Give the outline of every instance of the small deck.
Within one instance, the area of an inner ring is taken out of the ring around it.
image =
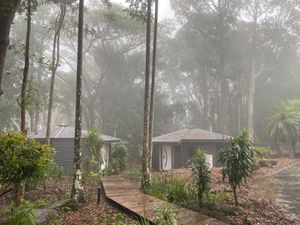
[[[156,212],[156,208],[164,207],[167,203],[166,202],[149,195],[142,193],[139,189],[139,184],[135,182],[128,181],[121,177],[117,176],[110,176],[102,178],[103,187],[107,198],[111,201],[124,209],[129,212],[139,217],[142,217],[152,222],[158,217]],[[181,207],[176,207],[179,211],[178,210],[177,218],[180,225],[224,225],[225,223],[218,221],[203,214],[198,213]]]

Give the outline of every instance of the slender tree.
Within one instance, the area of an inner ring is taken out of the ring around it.
[[[144,116],[143,137],[143,147],[142,168],[141,190],[145,190],[145,189],[149,184],[151,179],[151,175],[149,165],[149,152],[150,154],[149,147],[149,104],[150,100],[149,96],[150,76],[150,58],[151,52],[150,54],[151,42],[151,0],[147,0],[147,12],[146,33],[146,55],[145,76],[145,85],[144,106]]]
[[[4,66],[6,55],[7,49],[9,42],[9,37],[11,25],[13,21],[16,11],[18,8],[21,1],[22,0],[2,0],[0,3],[0,97],[3,93],[2,86],[2,81]]]
[[[78,28],[78,41],[77,64],[77,68],[76,91],[76,104],[75,127],[75,134],[74,157],[74,168],[73,183],[71,195],[71,200],[76,204],[85,202],[84,192],[82,182],[82,172],[81,149],[81,138],[82,116],[82,77],[83,55],[83,34],[84,12],[84,0],[79,0],[79,14],[78,19],[79,17]]]
[[[155,14],[154,25],[153,44],[152,64],[151,84],[150,95],[150,101],[149,120],[149,162],[148,160],[149,165],[149,169],[151,172],[152,168],[152,155],[153,147],[152,143],[153,131],[154,111],[154,106],[155,88],[155,84],[156,64],[156,60],[157,40],[158,20],[158,4],[159,0],[155,0]]]
[[[23,72],[22,86],[20,99],[21,113],[21,130],[23,133],[27,133],[26,122],[26,96],[28,80],[29,64],[30,45],[31,25],[31,0],[28,0],[27,3],[27,30],[26,37],[25,52],[24,54],[25,60]]]
[[[60,59],[60,54],[59,56],[60,50],[60,35],[64,20],[66,12],[66,4],[64,3],[60,3],[60,12],[58,17],[56,18],[54,36],[53,43],[52,56],[52,60],[51,71],[52,69],[50,88],[49,94],[48,111],[47,123],[46,136],[47,144],[50,145],[50,134],[52,117],[53,99],[54,90],[55,80],[56,71],[58,67]]]
[[[29,64],[30,45],[31,25],[31,0],[27,0],[27,27],[26,40],[24,57],[25,59],[23,73],[22,86],[20,99],[21,113],[21,124],[20,128],[22,133],[27,134],[26,121],[26,97],[28,80]],[[25,183],[21,182],[17,185],[16,190],[16,197],[15,201],[17,205],[21,204],[24,198],[25,191],[24,184]]]

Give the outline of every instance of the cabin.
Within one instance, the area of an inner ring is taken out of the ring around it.
[[[184,168],[189,166],[189,162],[193,157],[195,153],[196,149],[200,147],[206,153],[207,159],[210,159],[211,166],[219,166],[219,152],[221,149],[230,145],[230,136],[225,135],[201,129],[184,129],[177,131],[166,134],[153,138],[153,148],[152,165],[153,169],[157,171]]]
[[[73,169],[74,144],[75,129],[76,128],[64,124],[52,127],[50,134],[51,134],[50,141],[51,145],[55,150],[54,160],[56,164],[64,168],[65,170],[70,171]],[[103,142],[102,152],[103,156],[103,160],[102,169],[108,168],[110,160],[111,151],[113,144],[117,143],[121,141],[119,138],[101,134],[101,138]],[[82,144],[81,148],[82,154],[82,159],[85,160],[88,156],[88,148],[86,142],[86,138],[88,134],[88,131],[82,129]],[[45,130],[37,134],[32,135],[30,137],[35,139],[41,143],[46,143],[45,135],[46,131]]]

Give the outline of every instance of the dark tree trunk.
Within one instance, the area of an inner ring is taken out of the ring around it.
[[[235,205],[238,206],[239,205],[238,200],[237,193],[236,186],[233,186],[233,190]]]
[[[153,44],[152,67],[151,82],[150,97],[150,101],[149,120],[149,157],[148,162],[149,166],[148,166],[151,173],[152,167],[152,156],[153,146],[152,142],[153,134],[154,114],[154,108],[155,88],[155,82],[156,64],[156,60],[157,40],[158,20],[158,4],[159,0],[156,0],[155,3],[155,14],[154,29]]]
[[[59,16],[56,20],[55,26],[55,30],[53,43],[52,56],[52,66],[51,64],[52,70],[51,79],[49,95],[48,110],[47,124],[46,135],[46,140],[48,145],[50,145],[50,140],[51,124],[52,118],[53,98],[54,93],[55,77],[57,68],[59,64],[60,41],[60,35],[61,29],[63,25],[64,20],[66,11],[66,4],[62,3],[60,5],[60,12]]]
[[[2,86],[2,79],[4,70],[4,66],[6,55],[7,49],[9,42],[9,37],[11,25],[13,21],[16,11],[20,4],[21,0],[2,0],[0,4],[0,97],[3,93]]]
[[[150,67],[150,58],[151,52],[150,54],[151,42],[151,0],[147,0],[147,15],[146,36],[146,55],[145,76],[145,86],[144,107],[144,116],[143,137],[143,148],[142,169],[141,190],[145,190],[148,185],[150,184],[151,176],[149,165],[148,161],[149,161],[149,100]]]
[[[26,134],[27,133],[26,122],[26,95],[28,80],[29,64],[30,44],[31,24],[31,0],[28,0],[27,3],[28,4],[27,9],[27,31],[26,36],[25,55],[25,61],[23,73],[22,87],[21,92],[21,132],[25,133]]]
[[[76,106],[75,125],[75,129],[74,164],[74,168],[73,183],[71,195],[71,200],[76,204],[85,202],[84,192],[82,182],[82,172],[81,149],[81,139],[82,117],[82,77],[83,55],[83,34],[84,12],[84,0],[79,0],[79,11],[78,34],[78,42],[77,69],[76,92]]]

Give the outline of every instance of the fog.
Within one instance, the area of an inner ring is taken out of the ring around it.
[[[154,8],[152,12],[151,29],[146,32],[147,21],[145,1],[139,0],[86,0],[84,11],[82,62],[81,66],[78,36],[78,18],[79,6],[77,1],[66,0],[58,1],[33,2],[31,14],[25,12],[26,4],[21,4],[14,18],[9,35],[7,24],[0,22],[0,70],[5,61],[0,87],[0,133],[19,130],[31,137],[37,135],[44,136],[52,130],[59,131],[55,137],[63,136],[63,128],[69,134],[82,125],[82,133],[86,135],[92,130],[101,134],[109,139],[105,146],[106,164],[100,165],[102,148],[99,143],[98,166],[101,173],[110,166],[112,142],[124,141],[124,146],[128,149],[131,166],[142,165],[149,175],[151,163],[146,160],[153,160],[153,168],[157,170],[170,170],[190,166],[190,161],[199,147],[205,150],[204,165],[209,157],[210,162],[208,172],[220,166],[219,151],[231,145],[234,150],[233,137],[242,134],[241,139],[247,143],[243,147],[251,146],[251,159],[252,165],[245,169],[245,174],[257,167],[269,167],[272,173],[294,163],[290,169],[257,183],[267,196],[270,189],[275,200],[288,201],[288,210],[299,215],[299,193],[299,187],[299,165],[295,156],[299,155],[300,117],[300,8],[299,0],[163,0],[159,1],[157,39],[155,43]],[[25,44],[28,22],[32,14],[30,40]],[[80,156],[75,164],[80,174],[81,167]],[[78,89],[80,76],[82,65],[82,90]],[[75,138],[75,145],[80,149],[80,138]],[[9,6],[0,6],[0,14],[5,14],[2,9]],[[24,79],[28,67],[28,80]],[[153,46],[157,43],[156,56]],[[153,93],[147,87],[153,85]],[[286,157],[273,160],[275,156]],[[80,105],[79,98],[82,102],[82,116]],[[151,98],[155,102],[151,108]],[[294,182],[287,185],[285,181]],[[250,201],[252,197],[245,196]],[[5,24],[7,29],[2,29]]]
[[[162,1],[159,10],[159,22],[157,61],[154,136],[183,128],[198,128],[215,131],[227,135],[236,135],[244,128],[248,128],[260,143],[272,143],[272,136],[267,128],[274,106],[280,102],[299,97],[299,38],[297,18],[298,10],[291,7],[294,3],[271,2],[254,5],[250,2],[233,3],[224,7],[225,13],[222,18],[218,17],[219,13],[212,4],[179,1],[173,0],[172,9],[169,1]],[[130,18],[124,10],[128,5],[116,0],[110,8],[97,1],[88,1],[85,17],[86,31],[84,38],[84,62],[83,121],[84,129],[88,130],[95,126],[104,133],[117,136],[130,141],[135,146],[141,143],[142,135],[145,47],[145,24]],[[28,109],[28,126],[33,133],[45,129],[49,88],[54,21],[59,9],[55,4],[46,4],[39,7],[33,14],[31,49],[30,81],[33,89],[33,103]],[[76,67],[76,4],[68,6],[61,33],[60,58],[55,85],[54,97],[53,124],[64,124],[74,125],[74,95]],[[19,122],[19,107],[17,101],[19,94],[23,46],[25,35],[24,13],[16,16],[10,37],[11,47],[8,52],[6,60],[4,82],[5,95],[1,99],[1,109],[0,122],[2,130],[16,129]]]

